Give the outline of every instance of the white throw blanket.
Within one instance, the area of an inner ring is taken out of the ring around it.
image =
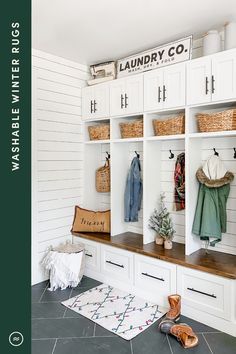
[[[62,290],[68,287],[76,287],[82,279],[84,268],[84,252],[82,251],[78,253],[64,253],[53,251],[49,251],[43,259],[42,263],[46,269],[50,271],[50,288],[47,290],[53,291],[59,288]]]

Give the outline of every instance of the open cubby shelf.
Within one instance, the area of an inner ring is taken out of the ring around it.
[[[170,110],[145,113],[140,115],[117,117],[112,117],[101,121],[110,122],[111,140],[91,142],[85,138],[84,150],[85,154],[84,180],[85,184],[84,195],[84,207],[99,210],[111,209],[111,241],[115,235],[130,233],[139,234],[142,247],[151,247],[155,239],[155,234],[148,226],[148,221],[153,210],[157,206],[160,193],[164,191],[166,195],[166,204],[172,216],[176,233],[174,239],[175,244],[179,244],[184,257],[200,251],[203,245],[199,238],[192,233],[192,226],[196,205],[199,185],[195,176],[196,171],[213,151],[213,147],[218,151],[228,170],[236,174],[236,160],[233,156],[236,145],[236,130],[232,131],[205,133],[198,133],[195,113],[202,112],[213,112],[223,110],[236,105],[236,100],[232,102],[197,106],[188,106]],[[124,223],[124,195],[127,173],[136,150],[140,154],[143,182],[143,198],[142,207],[139,214],[139,221],[135,223]],[[227,205],[228,222],[227,227],[227,233],[222,235],[222,241],[209,250],[220,252],[223,258],[225,253],[234,255],[234,263],[236,258],[236,178],[232,185]],[[176,157],[180,152],[185,152],[186,158],[186,209],[181,211],[173,211],[174,183],[173,179]],[[181,113],[185,113],[185,133],[178,135],[154,136],[152,128],[152,120],[157,118],[164,119]],[[97,193],[95,189],[95,170],[105,163],[106,150],[111,153],[111,192],[106,194]],[[121,139],[119,133],[119,123],[143,117],[144,129],[144,136],[141,138]],[[169,160],[169,149],[176,155],[173,160]],[[85,128],[93,122],[84,121]],[[97,119],[95,124],[99,124]]]

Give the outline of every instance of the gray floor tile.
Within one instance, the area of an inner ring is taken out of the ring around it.
[[[50,319],[32,319],[32,339],[49,338],[61,338],[76,337],[80,337],[93,336],[94,323],[82,316],[78,318],[72,318]]]
[[[48,280],[41,282],[32,286],[32,289],[45,289],[46,285],[47,287],[49,282],[48,281]]]
[[[66,288],[68,289],[61,290],[59,289],[55,291],[52,291],[46,290],[43,295],[41,299],[41,302],[49,302],[53,301],[56,302],[60,302],[69,299],[72,289],[70,288]]]
[[[189,318],[182,315],[178,323],[184,323],[188,324],[192,328],[195,333],[210,332],[219,332],[218,330],[208,326],[199,322]]]
[[[32,341],[31,350],[31,354],[51,354],[56,340],[54,339],[49,339],[45,340],[34,340]]]
[[[92,288],[90,287],[77,287],[72,289],[72,294],[71,292],[70,298],[74,297]]]
[[[192,348],[187,349],[188,353],[197,354],[212,354],[205,340],[202,335],[203,334],[198,334],[198,337],[199,341],[197,346]],[[172,350],[173,354],[180,354],[185,352],[187,350],[183,348],[179,341],[174,337],[170,335],[169,336],[169,340]]]
[[[31,291],[31,299],[32,303],[34,302],[38,302],[40,299],[45,290],[44,288],[32,288]]]
[[[211,334],[209,333],[204,334],[204,335],[214,354],[235,354],[236,352],[236,337],[234,337],[224,333],[215,333]]]
[[[158,328],[157,322],[151,326],[141,333],[135,337],[132,341],[133,354],[153,354],[159,352],[157,353],[166,354],[171,354],[171,352],[169,344],[166,335],[165,335],[161,333],[160,332]]]
[[[79,287],[83,287],[92,288],[97,286],[101,284],[102,284],[102,283],[98,281],[88,277],[84,276],[83,276],[82,280],[79,285]]]
[[[101,337],[105,336],[103,337],[109,336],[107,337],[112,336],[116,336],[116,334],[113,334],[115,333],[109,331],[103,327],[97,324],[96,323],[95,330],[95,336],[103,336]]]
[[[117,336],[113,337],[109,337],[100,338],[92,337],[94,338],[68,339],[62,339],[58,340],[55,349],[54,354],[131,354],[130,343]]]
[[[63,317],[65,311],[65,307],[60,303],[49,302],[47,303],[42,303],[38,302],[40,303],[33,303],[31,312],[32,314],[32,318],[54,318]]]

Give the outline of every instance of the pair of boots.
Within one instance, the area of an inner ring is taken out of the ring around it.
[[[198,338],[193,331],[191,327],[184,323],[175,323],[180,319],[181,305],[181,296],[176,294],[168,296],[168,300],[170,308],[166,315],[164,320],[160,323],[159,327],[161,331],[166,334],[171,334],[177,338],[181,343],[184,348],[192,348],[198,344]]]

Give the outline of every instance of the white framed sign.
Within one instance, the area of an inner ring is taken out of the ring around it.
[[[122,77],[143,72],[176,63],[186,61],[191,59],[192,55],[192,35],[181,39],[140,53],[117,61],[117,77]]]

